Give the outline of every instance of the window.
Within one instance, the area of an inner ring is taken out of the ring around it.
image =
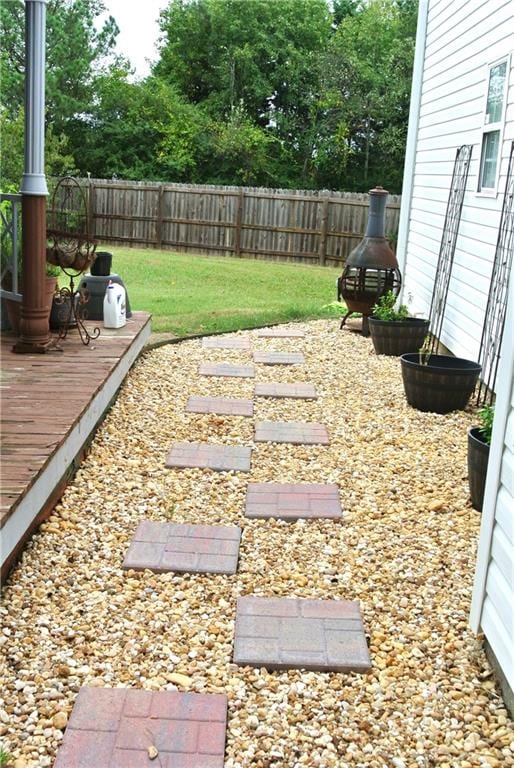
[[[505,116],[505,104],[507,88],[508,60],[504,60],[490,66],[488,70],[488,84],[486,101],[483,119],[480,165],[478,184],[478,192],[494,194],[496,189],[501,153],[501,141]]]

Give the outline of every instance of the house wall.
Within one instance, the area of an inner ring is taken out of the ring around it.
[[[505,128],[502,141],[500,175],[497,196],[487,197],[477,193],[483,118],[488,78],[488,65],[514,51],[514,2],[510,0],[429,0],[419,111],[413,166],[412,196],[408,201],[405,196],[402,203],[410,213],[405,244],[399,242],[399,258],[404,277],[404,301],[410,300],[411,313],[428,315],[456,150],[461,144],[473,144],[473,150],[441,340],[450,351],[459,356],[477,359],[501,213],[510,146],[514,138],[514,56],[510,57]]]
[[[482,630],[503,674],[504,696],[506,703],[514,701],[512,693],[514,689],[514,462],[514,347],[511,333],[504,334],[498,379],[498,389],[483,508],[471,614],[471,626],[476,631]],[[514,271],[511,275],[506,329],[514,327]]]

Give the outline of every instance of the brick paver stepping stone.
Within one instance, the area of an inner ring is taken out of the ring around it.
[[[322,424],[310,422],[291,422],[269,421],[258,421],[255,426],[255,442],[270,442],[300,444],[329,444],[329,437],[326,427]]]
[[[279,518],[287,520],[308,519],[339,519],[342,515],[339,492],[337,484],[307,484],[250,483],[247,487],[245,515],[250,518]]]
[[[258,337],[265,338],[302,338],[306,335],[304,332],[298,329],[270,328],[272,329],[263,329],[257,332]]]
[[[289,352],[271,351],[267,352],[261,351],[256,351],[253,355],[254,362],[258,364],[273,365],[287,365],[300,364],[305,362],[304,354],[296,352]]]
[[[251,455],[252,449],[244,446],[229,446],[207,443],[196,443],[180,442],[173,445],[166,461],[166,467],[191,468],[207,468],[219,471],[250,471]]]
[[[158,572],[169,571],[205,573],[217,573],[234,574],[237,569],[241,531],[238,526],[219,526],[188,524],[161,523],[152,521],[141,521],[137,528],[123,563],[123,569],[143,570],[147,569]]]
[[[203,339],[202,344],[203,348],[216,349],[227,349],[244,350],[246,351],[251,349],[251,342],[249,337],[224,338],[220,337],[207,337]]]
[[[371,665],[358,602],[341,600],[318,600],[291,598],[248,597],[238,597],[235,629],[234,662],[238,664],[273,669],[284,669],[299,668],[322,671],[368,671]]]
[[[223,768],[225,747],[227,710],[227,696],[220,694],[184,693],[173,691],[154,692],[140,689],[109,689],[84,687],[80,689],[53,768],[141,768],[146,765],[161,768]],[[149,747],[153,747],[159,752],[155,759],[149,759]]]
[[[249,417],[253,416],[254,405],[252,400],[246,399],[239,399],[221,398],[201,396],[191,396],[188,400],[186,408],[186,412],[201,413],[208,413]]]
[[[265,397],[284,398],[309,399],[316,399],[317,395],[314,385],[310,383],[255,383],[255,396]]]
[[[198,372],[200,375],[211,376],[234,377],[242,378],[244,377],[253,378],[255,375],[255,369],[253,365],[249,365],[247,366],[228,363],[222,363],[202,362],[199,367]]]

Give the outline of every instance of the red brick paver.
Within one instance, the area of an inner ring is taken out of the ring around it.
[[[257,332],[258,337],[263,338],[302,338],[306,335],[304,332],[298,329],[276,328],[272,328],[268,329],[263,329]]]
[[[186,408],[186,412],[201,413],[210,413],[237,416],[249,417],[253,416],[254,405],[252,400],[244,399],[237,399],[221,398],[201,396],[191,396],[188,400]]]
[[[208,443],[194,443],[180,442],[173,445],[166,461],[166,466],[170,468],[207,468],[219,471],[250,471],[251,455],[251,448],[232,445],[228,446]]]
[[[124,560],[123,569],[148,570],[159,572],[174,571],[182,572],[215,573],[234,574],[237,569],[241,531],[238,526],[220,526],[162,523],[151,521],[141,521],[138,526]]]
[[[200,364],[198,371],[199,375],[212,376],[233,377],[242,378],[246,377],[250,378],[254,378],[255,374],[255,369],[253,365],[246,366],[223,362],[223,363],[204,362]]]
[[[227,711],[227,697],[221,694],[182,693],[174,691],[153,692],[140,689],[108,689],[83,687],[79,692],[53,768],[223,768]],[[153,745],[158,751],[157,759],[150,760],[147,749]]]
[[[271,442],[301,444],[329,444],[329,437],[325,426],[317,423],[299,422],[260,421],[255,424],[255,442]]]
[[[253,355],[254,362],[257,364],[274,365],[288,365],[301,364],[305,362],[304,354],[296,352],[289,352],[271,351],[267,352],[263,351],[256,351]]]
[[[316,399],[317,395],[314,385],[310,383],[255,383],[255,396],[281,398],[310,399]]]
[[[251,342],[249,337],[237,337],[233,338],[213,337],[207,337],[203,339],[202,344],[203,348],[214,349],[229,349],[246,351],[251,350]]]
[[[371,665],[358,602],[341,600],[316,600],[292,598],[268,598],[247,596],[238,598],[235,630],[234,663],[272,669],[284,669],[299,668],[323,671],[368,671]]]
[[[250,518],[279,518],[289,520],[322,518],[327,519],[338,519],[342,516],[338,485],[334,484],[307,484],[249,483],[247,489],[245,515]]]

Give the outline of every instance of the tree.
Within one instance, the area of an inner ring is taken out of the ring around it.
[[[341,165],[339,172],[343,174],[345,189],[366,189],[370,184],[381,183],[393,191],[400,191],[407,131],[412,67],[415,43],[417,4],[414,0],[373,0],[355,13],[346,15],[343,19],[329,44],[324,65],[324,96],[331,107],[322,111],[320,135],[339,137]],[[331,162],[320,169],[325,179],[332,181]],[[333,156],[337,146],[331,147]]]
[[[108,66],[118,29],[113,17],[109,17],[98,31],[94,21],[105,9],[102,0],[49,0],[47,7],[46,87],[46,161],[47,173],[61,173],[74,168],[73,148],[69,131],[70,121],[94,99],[96,77]],[[19,187],[21,177],[23,158],[23,127],[25,60],[24,42],[25,30],[24,3],[20,0],[0,4],[0,29],[2,40],[0,55],[0,76],[2,84],[2,100],[1,111],[3,147],[2,190],[6,185]],[[10,147],[8,161],[6,148]]]

